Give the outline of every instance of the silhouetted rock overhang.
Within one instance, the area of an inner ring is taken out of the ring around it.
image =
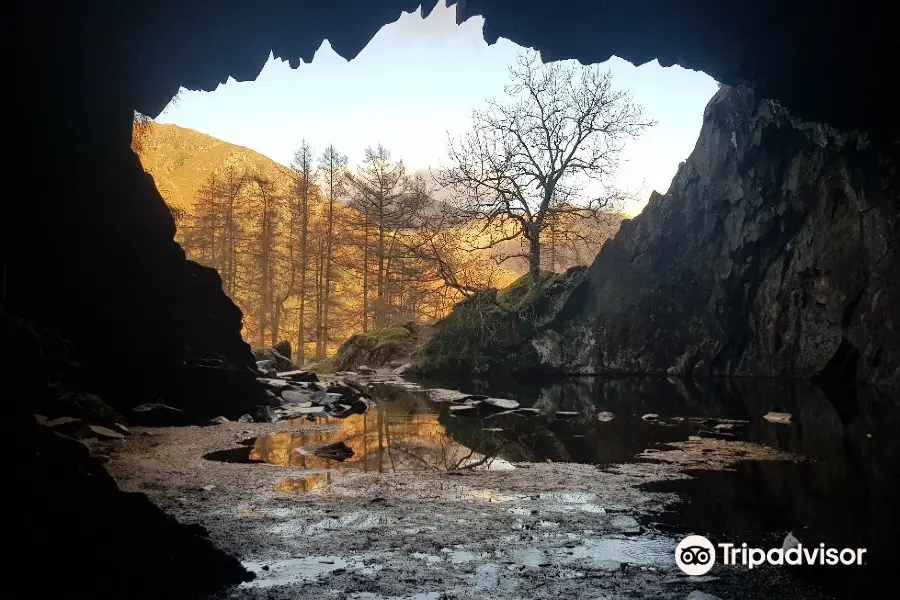
[[[693,0],[685,2],[666,0],[447,0],[456,6],[458,22],[480,14],[485,18],[484,37],[491,44],[500,37],[540,50],[548,59],[576,58],[589,64],[617,55],[639,65],[657,58],[663,66],[676,64],[705,72],[728,85],[749,84],[762,96],[778,99],[800,118],[892,136],[897,132],[898,70],[892,66],[899,49],[892,19],[873,3],[855,0]],[[69,84],[90,91],[90,97],[126,94],[129,107],[150,115],[157,114],[179,88],[211,90],[230,76],[240,81],[255,79],[271,51],[293,64],[310,60],[326,38],[338,54],[352,60],[382,26],[419,7],[417,0],[299,2],[280,0],[256,2],[158,0],[154,2],[112,3],[93,1],[47,11],[32,3],[29,28],[42,43],[31,43],[32,52],[44,50],[44,60],[66,74]],[[424,0],[426,14],[441,0]]]

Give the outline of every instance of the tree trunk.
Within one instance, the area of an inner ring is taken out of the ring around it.
[[[330,183],[328,216],[325,261],[325,273],[323,311],[323,352],[327,355],[330,334],[329,330],[330,324],[331,284],[332,274],[333,246],[334,204],[334,193],[333,184]]]
[[[532,289],[538,285],[540,277],[540,261],[541,257],[540,236],[540,232],[536,227],[532,227],[528,237],[529,243],[529,276]]]
[[[363,246],[363,282],[362,315],[362,329],[363,333],[368,332],[368,292],[369,276],[368,253],[368,239],[369,228],[368,215],[366,214],[364,220],[363,237],[364,235]]]

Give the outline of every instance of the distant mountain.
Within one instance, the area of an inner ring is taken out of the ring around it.
[[[260,174],[273,182],[279,188],[290,189],[293,180],[290,169],[251,149],[226,142],[200,132],[174,125],[147,122],[135,126],[135,148],[146,171],[152,175],[165,201],[173,208],[189,211],[194,204],[200,190],[214,172],[221,172],[231,166],[240,171]]]

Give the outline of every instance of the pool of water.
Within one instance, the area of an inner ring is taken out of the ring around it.
[[[370,390],[378,408],[346,419],[320,419],[318,423],[329,430],[312,433],[277,433],[249,441],[244,456],[250,460],[311,470],[353,469],[384,472],[473,468],[513,468],[516,462],[574,462],[604,466],[637,461],[641,452],[701,435],[756,443],[801,455],[806,460],[747,462],[725,471],[698,470],[688,479],[648,483],[647,490],[676,493],[681,500],[668,511],[642,518],[642,526],[670,535],[703,534],[715,542],[743,542],[765,548],[778,547],[789,531],[805,544],[868,549],[866,568],[814,568],[812,576],[826,582],[836,597],[853,597],[892,581],[894,544],[900,530],[896,509],[900,504],[900,399],[890,392],[869,388],[827,390],[810,384],[725,380],[700,385],[662,379],[619,380],[573,379],[542,385],[526,385],[519,382],[468,382],[460,391],[515,400],[534,411],[489,413],[450,411],[450,404],[430,402],[425,388],[434,387],[460,389],[460,382],[421,381],[422,390],[375,383]],[[316,456],[315,447],[341,440],[353,453],[341,461]],[[604,560],[621,560],[632,543],[626,539],[609,548],[584,548]],[[314,478],[310,481],[284,481],[285,490],[304,492],[325,486],[328,479]],[[772,422],[763,417],[770,412],[790,413],[789,423]]]

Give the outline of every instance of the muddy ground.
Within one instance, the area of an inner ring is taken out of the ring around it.
[[[180,521],[203,524],[216,544],[240,558],[258,576],[255,581],[222,593],[219,598],[486,599],[541,598],[686,598],[695,591],[723,598],[812,598],[827,597],[790,579],[779,568],[746,569],[717,565],[708,576],[687,578],[674,564],[674,547],[682,536],[657,530],[648,515],[680,500],[672,495],[642,492],[638,486],[649,481],[687,477],[681,471],[688,468],[727,468],[738,460],[790,460],[797,458],[756,444],[708,439],[689,441],[645,454],[646,461],[608,467],[565,463],[517,464],[512,469],[447,472],[366,473],[350,470],[313,472],[261,463],[230,463],[204,459],[206,453],[247,446],[247,439],[277,431],[313,430],[322,425],[294,421],[271,424],[228,423],[210,427],[138,428],[125,440],[92,443],[96,453],[109,455],[108,467],[124,490],[143,492]],[[705,598],[696,592],[690,600]]]

